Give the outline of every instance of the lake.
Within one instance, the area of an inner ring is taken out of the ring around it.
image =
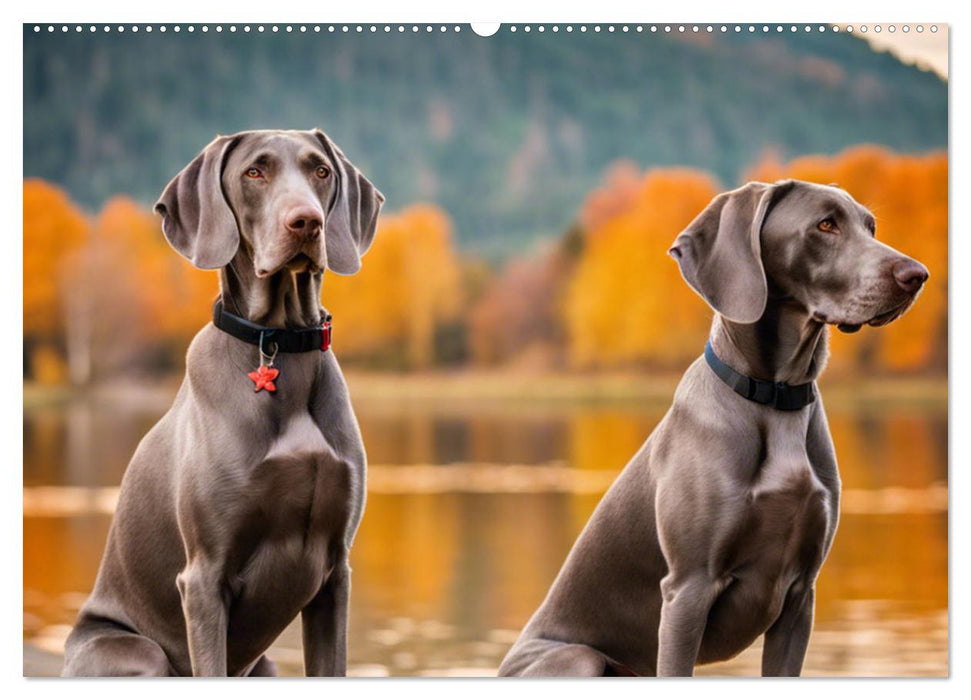
[[[368,505],[352,554],[353,586],[349,640],[349,675],[492,675],[520,629],[543,598],[570,547],[604,491],[664,415],[670,395],[641,400],[588,400],[565,396],[539,400],[468,396],[455,392],[435,400],[349,378],[370,461]],[[803,674],[817,676],[852,675],[937,676],[948,674],[947,404],[943,389],[937,399],[860,401],[844,390],[827,405],[845,492],[839,531],[818,583],[816,622]],[[120,478],[137,443],[168,406],[175,389],[144,390],[131,387],[59,400],[26,402],[24,412],[24,616],[25,676],[58,674],[63,641],[95,578]],[[284,675],[302,674],[299,622],[280,636],[270,654]],[[730,661],[698,669],[698,675],[759,675],[758,645]]]

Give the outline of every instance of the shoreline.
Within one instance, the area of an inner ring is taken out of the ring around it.
[[[587,403],[618,403],[633,402],[663,405],[670,403],[681,375],[674,374],[620,373],[525,373],[508,370],[467,370],[402,373],[357,371],[352,369],[344,373],[354,403],[381,401],[418,403],[439,402],[450,404],[509,401],[544,403],[568,402]],[[882,404],[915,403],[938,407],[948,403],[948,382],[945,376],[911,376],[851,378],[836,376],[820,380],[820,391],[827,403]],[[94,384],[86,387],[45,386],[30,382],[23,383],[23,408],[31,409],[68,403],[79,399],[114,402],[130,402],[167,408],[178,388],[180,377]]]

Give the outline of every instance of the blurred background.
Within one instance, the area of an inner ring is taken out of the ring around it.
[[[573,31],[504,26],[494,37],[477,37],[469,28],[338,31],[209,28],[62,32],[24,26],[24,674],[58,674],[64,639],[94,580],[122,473],[139,439],[169,406],[183,373],[187,342],[210,317],[217,275],[195,270],[167,246],[151,206],[168,180],[216,135],[252,128],[323,128],[388,198],[374,244],[354,278],[324,277],[323,304],[335,315],[335,350],[345,370],[370,459],[368,508],[355,546],[349,665],[354,675],[490,675],[544,594],[600,496],[663,416],[681,372],[702,350],[712,313],[688,288],[665,251],[680,230],[719,192],[746,182],[791,177],[841,185],[875,213],[879,238],[926,263],[932,276],[915,308],[892,326],[832,337],[832,358],[822,383],[845,489],[840,529],[820,579],[817,618],[805,670],[806,675],[947,675],[947,440],[948,129],[947,28],[861,34],[799,26],[779,32],[671,32],[575,25]],[[285,674],[302,673],[299,629],[291,626],[270,653]],[[758,675],[757,648],[701,674]]]

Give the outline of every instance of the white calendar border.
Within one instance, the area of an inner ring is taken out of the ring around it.
[[[761,0],[730,4],[708,0],[659,6],[616,0],[598,0],[594,3],[568,4],[563,2],[512,0],[466,3],[426,0],[341,3],[292,1],[285,3],[224,2],[204,4],[182,0],[137,5],[93,0],[82,3],[63,1],[7,4],[3,11],[3,92],[13,105],[2,113],[4,139],[3,200],[7,217],[8,254],[12,259],[2,274],[2,302],[10,337],[2,346],[4,365],[14,376],[5,396],[2,443],[8,450],[4,504],[6,574],[2,578],[2,679],[12,692],[42,698],[81,693],[136,693],[144,699],[218,692],[223,683],[237,682],[230,692],[252,699],[271,693],[359,695],[444,698],[459,693],[467,700],[490,697],[496,693],[517,697],[553,693],[569,698],[608,693],[634,698],[663,694],[699,698],[715,693],[736,692],[765,697],[813,698],[819,694],[877,693],[890,700],[918,693],[967,697],[969,608],[964,596],[951,596],[951,680],[844,679],[781,681],[696,679],[692,680],[512,681],[478,681],[458,679],[358,679],[312,682],[288,681],[271,689],[265,683],[249,681],[182,681],[178,688],[166,682],[23,680],[22,675],[22,395],[15,390],[22,363],[17,327],[22,325],[22,94],[22,23],[208,23],[408,23],[559,23],[693,23],[860,23],[949,23],[952,40],[949,73],[951,123],[971,123],[962,68],[968,68],[969,44],[962,41],[961,31],[971,26],[957,20],[954,4],[942,1],[855,3],[821,0],[799,7]],[[970,370],[957,363],[950,367],[951,413],[949,486],[951,491],[950,589],[970,591],[968,584],[968,480],[961,469],[969,464],[971,431],[952,428],[969,425]],[[961,275],[951,275],[949,339],[955,358],[970,356],[969,280]],[[969,264],[968,198],[952,198],[951,231],[949,250],[954,270]],[[966,192],[971,185],[962,166],[971,158],[966,139],[951,132],[951,192]]]

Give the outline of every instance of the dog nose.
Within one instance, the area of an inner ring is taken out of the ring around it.
[[[313,238],[319,235],[323,223],[321,214],[318,209],[311,207],[298,207],[289,212],[285,221],[285,226],[290,233],[308,238]]]
[[[905,259],[894,263],[892,269],[894,277],[899,287],[909,293],[914,293],[918,291],[929,277],[929,273],[925,266],[915,260],[909,259]]]

